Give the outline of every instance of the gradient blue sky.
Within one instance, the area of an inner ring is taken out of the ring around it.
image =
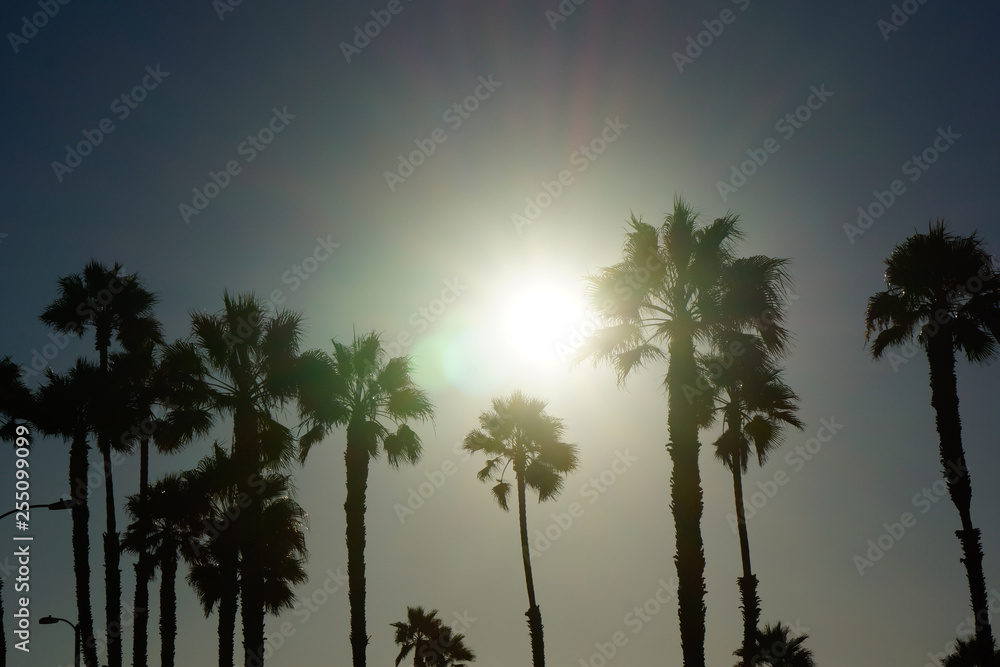
[[[512,299],[533,286],[581,292],[581,277],[617,260],[630,211],[657,225],[680,193],[708,219],[739,212],[748,236],[743,251],[792,258],[796,298],[789,315],[796,342],[786,373],[808,426],[745,480],[747,495],[777,476],[785,481],[748,522],[765,621],[782,620],[806,631],[819,665],[926,665],[971,613],[952,505],[914,498],[941,477],[925,359],[873,364],[862,344],[866,297],[882,288],[882,259],[908,234],[943,216],[959,234],[979,229],[993,251],[1000,239],[994,204],[998,168],[996,5],[901,2],[914,12],[893,32],[879,28],[894,12],[893,3],[780,4],[749,0],[677,4],[587,1],[552,29],[557,1],[480,5],[402,1],[387,26],[348,62],[340,45],[390,3],[243,2],[221,16],[211,1],[177,4],[69,2],[15,50],[9,35],[40,10],[37,2],[7,2],[0,10],[4,43],[0,220],[0,352],[26,365],[51,342],[37,316],[55,294],[56,280],[95,258],[138,272],[162,300],[158,310],[170,339],[187,335],[191,309],[218,310],[223,290],[250,291],[305,314],[307,349],[375,328],[412,356],[437,409],[436,422],[419,427],[426,453],[414,468],[372,467],[367,520],[369,664],[388,664],[396,655],[390,624],[416,604],[475,619],[464,632],[484,667],[527,663],[530,654],[523,612],[527,609],[515,517],[501,513],[474,475],[480,464],[453,450],[492,397],[517,388],[547,399],[583,458],[558,500],[529,507],[529,528],[559,535],[534,563],[550,665],[585,665],[618,630],[628,637],[609,665],[681,664],[674,600],[640,623],[629,613],[665,592],[674,575],[663,367],[640,373],[621,391],[610,369],[531,361],[512,347],[504,323]],[[310,580],[298,592],[324,604],[267,621],[269,635],[287,630],[268,665],[349,663],[347,590],[324,596],[328,573],[345,569],[342,434],[316,447],[296,477],[299,501],[309,513]],[[737,539],[725,518],[733,509],[731,478],[705,448],[703,466],[708,661],[728,665],[740,638]],[[986,578],[995,609],[1000,605],[1000,461],[995,451],[996,371],[959,365],[965,448],[974,479],[973,517],[983,530]],[[34,515],[32,614],[73,617],[69,514]],[[178,663],[208,665],[216,660],[215,616],[206,621],[187,587],[180,585]],[[43,440],[32,453],[34,498],[43,503],[66,494],[67,445]],[[8,649],[11,665],[69,664],[73,644],[67,627],[34,627],[30,656]],[[862,577],[853,560],[906,511],[917,521]],[[52,166],[107,117],[114,128],[71,173],[56,174]],[[234,176],[204,210],[186,221],[179,208],[232,160]],[[849,237],[844,228],[898,179],[901,195],[863,234]],[[440,128],[435,151],[391,190],[384,174]],[[415,514],[401,521],[394,507],[441,469],[454,471]],[[102,618],[101,511],[92,512],[94,617]],[[565,171],[562,192],[526,227],[511,220]],[[723,200],[718,183],[767,145],[767,161]],[[916,181],[906,163],[950,130],[956,137]],[[169,73],[127,114],[115,100],[143,82],[148,67]],[[157,474],[191,466],[208,450],[204,443],[176,456],[155,458]],[[288,123],[261,152],[242,144],[270,123],[277,109]],[[810,100],[813,88],[833,93],[797,128],[780,122]],[[447,111],[477,91],[481,79],[499,83],[465,119]],[[800,454],[825,419],[843,425],[808,461]],[[46,360],[58,371],[92,350],[89,337]],[[137,490],[137,463],[128,459],[115,472],[120,498]],[[595,483],[625,452],[637,461],[599,494]],[[293,273],[306,257],[325,257],[320,241],[340,245],[303,281]],[[675,56],[701,34],[705,48],[679,71]],[[614,140],[591,161],[577,151],[602,133]],[[13,489],[12,453],[0,452],[0,488]],[[584,511],[566,530],[549,528],[576,501]],[[578,322],[548,342],[571,345]],[[4,591],[8,647],[14,597]],[[132,567],[123,561],[126,603],[132,596]],[[159,661],[155,631],[150,665]]]

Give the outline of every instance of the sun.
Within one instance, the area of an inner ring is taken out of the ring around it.
[[[566,354],[585,311],[580,298],[567,289],[551,285],[535,285],[522,288],[512,293],[506,314],[505,331],[508,342],[517,354],[532,361],[549,363],[566,360]]]

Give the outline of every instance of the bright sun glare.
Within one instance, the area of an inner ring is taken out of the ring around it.
[[[584,309],[578,297],[566,290],[551,286],[538,286],[524,289],[514,294],[507,311],[506,330],[509,341],[517,353],[535,362],[550,362],[566,359],[566,351],[570,349],[574,335],[584,314]]]

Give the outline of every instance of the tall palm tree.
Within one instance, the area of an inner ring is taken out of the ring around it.
[[[79,274],[70,274],[59,279],[56,299],[41,313],[40,320],[62,333],[74,334],[82,338],[86,329],[94,328],[95,348],[99,355],[100,392],[108,392],[109,352],[113,337],[126,349],[133,349],[154,341],[162,341],[161,326],[152,313],[158,299],[143,286],[136,274],[122,274],[122,266],[116,263],[110,268],[93,259]],[[108,427],[110,420],[107,415],[96,414],[96,420],[99,424],[98,445],[104,464],[107,527],[104,537],[107,630],[109,667],[122,667],[120,554],[116,519],[111,452],[117,444]],[[108,413],[116,407],[105,403],[97,413]]]
[[[185,386],[185,402],[167,414],[164,428],[157,430],[154,437],[180,446],[198,435],[197,430],[180,428],[177,410],[204,414],[209,421],[220,415],[231,416],[233,427],[231,455],[236,494],[248,500],[241,512],[243,528],[238,531],[240,563],[240,590],[245,666],[263,665],[265,604],[263,582],[265,565],[260,547],[263,505],[258,483],[263,470],[286,464],[294,438],[290,430],[276,419],[296,394],[301,323],[301,315],[286,310],[271,314],[252,293],[233,297],[226,292],[223,296],[224,309],[217,314],[197,313],[192,315],[192,341],[179,341],[166,347],[161,364],[168,370],[168,382]]]
[[[761,630],[756,630],[756,643],[754,647],[752,657],[747,657],[743,649],[736,650],[735,654],[744,658],[745,664],[758,665],[772,667],[815,667],[815,662],[811,651],[802,645],[809,635],[803,635],[796,637],[791,636],[790,628],[780,623],[772,625],[768,624]]]
[[[466,667],[466,662],[475,662],[475,655],[464,644],[464,635],[456,634],[437,617],[438,610],[427,611],[419,607],[407,607],[407,621],[391,623],[396,629],[394,642],[401,647],[395,662],[396,667],[412,652],[414,667]]]
[[[578,446],[562,441],[565,429],[562,420],[545,414],[545,402],[516,391],[506,398],[493,398],[491,411],[484,411],[479,418],[480,428],[470,432],[463,441],[463,448],[472,453],[481,452],[487,456],[486,466],[477,474],[481,482],[495,482],[492,491],[495,499],[503,511],[509,511],[509,497],[512,485],[503,478],[507,468],[511,468],[515,477],[522,558],[529,604],[527,613],[534,667],[544,667],[544,645],[541,613],[536,601],[530,559],[526,515],[526,489],[530,488],[537,493],[540,502],[556,497],[563,487],[564,477],[578,466]]]
[[[670,488],[676,538],[675,563],[678,575],[678,612],[684,667],[704,667],[705,608],[704,553],[700,525],[703,503],[698,460],[700,411],[691,408],[705,396],[698,386],[697,343],[709,344],[713,333],[721,328],[756,331],[770,352],[781,352],[788,337],[783,321],[782,303],[788,284],[785,260],[761,256],[736,258],[735,243],[742,238],[736,215],[730,214],[701,227],[693,210],[679,198],[658,229],[631,216],[620,263],[605,268],[589,279],[588,298],[605,325],[590,338],[580,357],[610,362],[617,372],[619,385],[637,368],[666,359],[668,368],[664,383],[668,396],[668,452],[672,461]]]
[[[70,440],[69,465],[69,483],[72,500],[72,544],[78,620],[84,659],[86,667],[98,667],[90,591],[90,558],[88,487],[88,434],[92,427],[92,400],[99,385],[99,372],[96,366],[80,357],[71,369],[61,376],[50,369],[46,370],[46,383],[37,390],[37,413],[33,421],[40,432]]]
[[[347,490],[345,504],[348,581],[351,624],[350,638],[354,667],[365,667],[368,639],[365,614],[366,583],[365,570],[365,526],[366,496],[370,461],[378,459],[383,450],[390,465],[397,468],[401,462],[417,463],[421,453],[421,441],[406,421],[432,419],[433,411],[429,398],[412,380],[409,357],[387,358],[378,333],[372,332],[353,340],[349,346],[333,340],[334,352],[332,356],[317,350],[304,353],[301,358],[299,403],[301,414],[310,428],[300,439],[300,460],[304,463],[312,446],[323,439],[333,428],[343,426],[346,431],[345,461]]]
[[[207,495],[189,475],[169,474],[152,485],[146,498],[134,494],[128,498],[126,509],[134,521],[124,535],[121,546],[127,551],[135,554],[150,553],[161,571],[160,596],[160,628],[161,642],[160,663],[162,667],[173,667],[177,629],[176,608],[176,577],[179,559],[182,553],[190,554],[201,521],[207,511]]]
[[[719,335],[716,341],[716,353],[703,358],[702,366],[712,371],[706,375],[714,391],[718,412],[722,417],[723,431],[714,444],[716,457],[732,472],[738,532],[743,572],[738,581],[741,594],[743,618],[743,645],[744,667],[751,667],[752,647],[760,616],[760,602],[757,592],[758,581],[751,568],[749,543],[743,499],[742,478],[747,471],[751,453],[755,453],[759,465],[763,466],[769,454],[782,443],[782,428],[787,425],[802,429],[805,425],[796,415],[798,396],[781,380],[782,371],[775,366],[761,340],[757,336],[728,330]]]
[[[955,352],[960,349],[971,363],[985,363],[996,356],[1000,325],[1000,281],[977,233],[964,238],[950,233],[942,220],[929,225],[928,233],[916,233],[894,248],[886,263],[885,279],[887,288],[869,298],[866,316],[866,342],[870,342],[873,359],[878,359],[888,350],[911,343],[916,333],[917,343],[925,349],[930,369],[931,403],[935,411],[941,464],[951,498],[959,513],[962,527],[956,533],[962,546],[972,605],[976,620],[976,634],[981,664],[992,667],[994,641],[987,604],[987,589],[982,564],[983,557],[979,529],[974,528],[971,515],[971,482],[963,449],[955,367]]]

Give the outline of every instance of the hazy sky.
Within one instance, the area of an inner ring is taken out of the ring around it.
[[[0,7],[3,56],[0,351],[28,367],[66,369],[80,353],[94,356],[91,336],[59,348],[38,319],[60,276],[79,271],[91,257],[138,272],[161,299],[158,311],[170,339],[188,335],[191,309],[217,311],[223,291],[248,292],[306,315],[306,349],[374,329],[415,361],[418,380],[435,401],[436,421],[419,427],[426,453],[416,467],[372,466],[367,517],[369,665],[389,665],[396,655],[390,623],[405,618],[407,604],[435,608],[457,624],[484,667],[526,664],[530,658],[516,517],[502,513],[474,474],[482,464],[455,449],[493,397],[518,388],[547,400],[581,450],[581,465],[557,500],[528,508],[537,592],[551,666],[602,665],[598,647],[625,633],[610,666],[681,665],[676,612],[663,366],[639,374],[621,391],[608,367],[570,369],[562,358],[588,324],[573,306],[584,275],[617,261],[630,211],[657,225],[680,193],[709,220],[733,210],[743,216],[745,251],[791,258],[795,299],[789,312],[796,343],[786,366],[807,427],[746,477],[750,543],[765,622],[781,620],[806,633],[819,665],[924,665],[944,649],[971,612],[953,505],[942,490],[926,360],[872,364],[863,342],[865,299],[884,286],[882,259],[906,236],[943,216],[958,234],[980,230],[993,252],[1000,238],[995,209],[998,168],[996,5],[934,2],[769,3],[753,0],[657,4],[633,2],[446,3],[398,1],[328,5],[298,2],[91,3],[17,0]],[[350,664],[345,573],[343,433],[319,445],[295,475],[299,501],[309,513],[310,580],[298,589],[303,606],[267,622],[275,665]],[[709,664],[732,664],[741,636],[731,478],[706,445],[702,458]],[[964,442],[973,480],[973,518],[981,529],[992,608],[1000,610],[1000,459],[995,451],[996,371],[958,364]],[[69,513],[34,513],[31,614],[74,617]],[[206,619],[181,578],[177,664],[216,663],[216,616]],[[70,664],[73,642],[68,627],[33,625],[30,656],[13,650],[11,578],[3,597],[10,665]],[[31,454],[35,503],[66,496],[67,444],[46,439]],[[528,312],[532,290],[570,295],[547,303],[546,314],[567,312],[561,328],[533,348],[508,327],[513,312]],[[91,523],[95,620],[103,626],[102,489],[95,489]],[[207,442],[153,462],[156,475],[192,466],[209,449]],[[119,499],[138,490],[137,462],[128,459],[114,471]],[[0,488],[13,490],[12,452],[2,451]],[[879,539],[892,547],[868,567],[857,562]],[[131,559],[122,564],[126,610],[134,594]],[[155,613],[151,620],[150,665],[159,664]]]

